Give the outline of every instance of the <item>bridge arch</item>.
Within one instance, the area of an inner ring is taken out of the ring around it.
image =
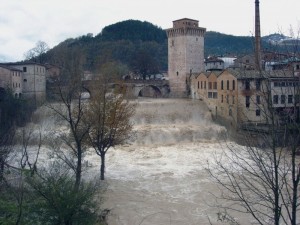
[[[148,85],[144,86],[140,89],[138,93],[138,97],[154,97],[154,98],[158,97],[162,97],[162,93],[160,89],[154,85]]]

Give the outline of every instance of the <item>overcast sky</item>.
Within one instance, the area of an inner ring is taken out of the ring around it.
[[[207,28],[208,31],[216,31],[228,34],[247,36],[252,35],[254,30],[254,0],[185,0],[181,1],[167,0],[0,0],[1,13],[0,14],[0,61],[13,61],[22,60],[26,51],[34,47],[39,40],[46,42],[51,48],[68,38],[74,38],[89,33],[98,34],[105,26],[129,19],[133,19],[150,22],[164,29],[172,27],[172,21],[183,18],[188,18],[199,20],[199,26]],[[281,32],[290,36],[290,27],[292,27],[296,36],[300,27],[300,0],[261,0],[260,3],[262,36],[277,32]]]

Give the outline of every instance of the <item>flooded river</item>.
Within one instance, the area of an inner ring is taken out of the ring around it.
[[[219,152],[223,149],[218,137],[226,132],[225,128],[213,123],[206,107],[202,102],[184,99],[138,99],[138,106],[134,121],[135,140],[130,144],[109,150],[107,154],[106,179],[108,186],[105,196],[103,207],[111,210],[108,219],[109,225],[180,225],[199,224],[204,225],[209,223],[208,216],[212,222],[217,222],[217,210],[209,206],[212,202],[212,197],[208,192],[214,192],[216,188],[211,182],[205,169],[212,154]],[[94,173],[99,173],[99,164],[95,163],[96,167]]]

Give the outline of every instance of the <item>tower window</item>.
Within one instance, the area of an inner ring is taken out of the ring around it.
[[[278,104],[278,95],[274,95],[273,98],[273,104]]]
[[[260,109],[256,109],[256,116],[260,116],[261,112],[260,114]]]
[[[230,107],[229,112],[229,116],[232,116],[232,109]]]
[[[251,81],[247,80],[245,82],[245,88],[246,90],[250,90],[250,82]]]
[[[249,108],[250,106],[250,96],[246,96],[246,108]]]

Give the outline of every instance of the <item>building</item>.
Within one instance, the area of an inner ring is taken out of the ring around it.
[[[16,98],[21,98],[23,93],[23,84],[22,79],[23,75],[21,70],[9,67],[2,65],[0,65],[0,88],[5,89],[10,89],[15,97]]]
[[[8,68],[13,71],[19,71],[20,73],[20,77],[18,77],[18,79],[22,78],[22,82],[20,82],[20,88],[23,88],[19,91],[25,99],[33,99],[34,103],[38,105],[42,104],[46,99],[46,68],[44,65],[36,63],[30,62],[26,62],[22,63],[12,63],[0,64],[0,66],[2,66]]]
[[[181,19],[173,21],[173,28],[172,28],[166,30],[168,39],[168,73],[171,95],[173,97],[186,97],[190,94],[189,91],[189,84],[191,75],[199,73],[205,70],[204,65],[204,37],[206,30],[205,28],[202,28],[198,26],[199,21],[186,18]]]
[[[206,59],[205,60],[205,71],[217,71],[217,70],[221,71],[226,68],[224,66],[224,61],[221,59],[217,57],[210,57]]]
[[[228,69],[220,72],[216,71],[208,73],[201,73],[191,79],[192,98],[204,101],[207,105],[215,118],[230,124],[235,127],[238,128],[244,125],[255,124],[269,124],[268,119],[272,110],[274,111],[278,122],[292,118],[299,115],[300,85],[300,78],[290,71],[265,71],[234,69]]]

